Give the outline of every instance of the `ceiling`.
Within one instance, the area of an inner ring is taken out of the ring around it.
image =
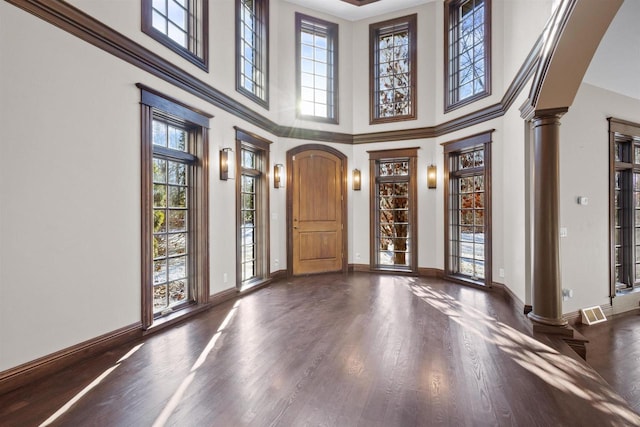
[[[640,18],[640,1],[634,0],[627,0],[622,5],[601,42],[595,54],[584,78],[585,82],[640,100],[640,26],[638,22]]]
[[[381,0],[362,6],[353,5],[341,0],[286,0],[292,3],[350,21],[355,21],[404,9],[428,3],[435,0]]]

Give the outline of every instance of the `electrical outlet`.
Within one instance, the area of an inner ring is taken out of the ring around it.
[[[223,273],[223,283],[227,283],[228,281],[228,275],[227,273]]]
[[[566,227],[561,227],[560,230],[560,237],[563,238],[568,236],[568,231]]]
[[[504,278],[505,272],[503,268],[500,268],[499,271],[499,277]]]

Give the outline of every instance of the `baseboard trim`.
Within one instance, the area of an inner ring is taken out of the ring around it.
[[[271,273],[271,277],[272,281],[275,281],[285,279],[287,278],[287,270],[279,270]]]
[[[211,306],[216,306],[221,304],[238,296],[241,293],[235,288],[230,288],[209,296],[209,302]]]
[[[418,275],[422,277],[436,278],[440,279],[444,278],[444,270],[439,269],[435,268],[418,268]]]
[[[286,271],[281,270],[272,275],[271,279],[240,293],[235,287],[225,290],[210,296],[208,304],[200,306],[188,314],[177,317],[146,331],[142,330],[142,322],[135,323],[59,351],[4,371],[0,372],[0,395],[11,391],[77,363],[84,359],[98,355],[124,344],[170,327],[189,318],[227,301],[247,294],[269,285],[277,278],[286,277]]]
[[[502,283],[498,282],[492,282],[492,289],[496,291],[502,292],[504,296],[512,306],[516,313],[520,313],[527,314],[527,306],[509,287]]]
[[[0,394],[6,393],[72,365],[82,360],[102,353],[118,346],[143,337],[142,323],[138,322],[86,341],[2,372],[0,372]]]
[[[370,266],[367,264],[349,264],[348,269],[349,272],[371,272]]]

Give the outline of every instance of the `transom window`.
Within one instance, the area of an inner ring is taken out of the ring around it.
[[[207,25],[208,21],[207,12],[208,0],[142,0],[142,15],[143,19],[142,26],[144,32],[191,62],[204,69],[208,68],[207,41]]]
[[[207,127],[210,117],[186,107],[139,84],[142,91],[142,153],[142,260],[142,297],[143,327],[150,328],[155,320],[194,305],[208,303],[208,226],[207,163],[201,160],[207,158]]]
[[[445,42],[447,47],[445,55],[447,74],[445,78],[445,111],[461,106],[490,94],[490,0],[447,0],[445,8],[448,12],[445,17]]]
[[[267,172],[269,161],[269,142],[253,134],[237,129],[237,141],[236,148],[240,154],[238,159],[240,174],[238,186],[237,218],[238,228],[238,287],[243,290],[256,285],[268,283],[269,275],[269,232],[268,219],[269,205]]]
[[[611,174],[611,208],[612,254],[612,295],[624,293],[636,289],[640,283],[640,125],[625,122],[610,118],[610,150],[613,160]]]
[[[338,86],[338,26],[339,25],[301,14],[296,12],[296,49],[298,117],[334,123],[338,122],[337,100]]]
[[[237,90],[268,109],[268,0],[236,0],[237,14],[237,36],[236,40],[237,48]]]
[[[446,190],[446,257],[445,274],[450,277],[485,285],[491,285],[490,198],[490,141],[491,133],[484,133],[463,140],[445,144],[445,172],[448,176],[448,186]]]
[[[417,14],[370,25],[370,51],[371,71],[370,82],[371,86],[370,115],[370,123],[379,123],[391,121],[412,119],[416,119],[416,86],[417,70],[416,47],[416,28]]]
[[[373,221],[371,233],[372,239],[371,245],[372,249],[371,258],[372,268],[380,270],[409,271],[417,271],[416,216],[415,212],[416,198],[415,172],[417,152],[416,149],[394,150],[370,151],[371,172],[375,185],[372,186],[372,215]]]

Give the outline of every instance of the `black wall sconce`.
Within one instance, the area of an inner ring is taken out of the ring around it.
[[[285,177],[284,172],[284,166],[281,164],[275,164],[274,167],[274,188],[284,188],[284,181]]]
[[[427,184],[429,189],[435,189],[437,186],[437,168],[436,166],[432,164],[427,167]]]
[[[352,175],[352,187],[354,191],[360,191],[361,189],[361,171],[358,169],[354,169]]]
[[[230,148],[223,148],[220,152],[220,179],[223,180],[234,179],[235,175],[235,158],[233,150]]]

